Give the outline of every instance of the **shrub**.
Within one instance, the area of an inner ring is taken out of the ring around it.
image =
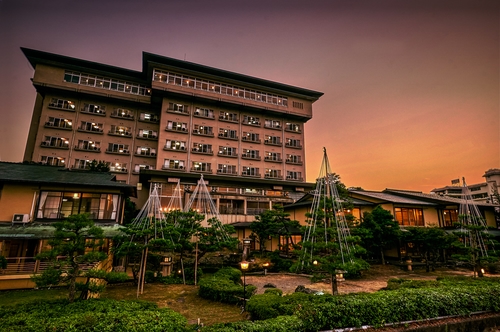
[[[281,296],[283,295],[283,291],[281,289],[275,288],[269,288],[264,291],[264,294],[268,294],[267,293],[276,295]]]
[[[226,278],[234,282],[235,283],[241,283],[242,272],[240,270],[230,267],[224,267],[216,272],[214,275],[216,277]]]
[[[284,271],[288,272],[290,269],[293,263],[291,259],[286,258],[282,258],[280,255],[281,252],[278,250],[275,251],[269,254],[270,259],[271,261],[271,265],[269,269],[270,271],[277,272]]]
[[[158,309],[155,303],[136,301],[120,301],[105,299],[93,299],[85,301],[76,301],[70,304],[67,300],[47,301],[40,301],[17,305],[0,307],[0,331],[77,331],[82,332],[91,331],[116,332],[121,331],[152,332],[159,331],[180,332],[187,331],[187,322],[184,317],[168,308]]]
[[[295,316],[280,316],[275,318],[267,320],[251,322],[252,321],[245,321],[212,325],[201,329],[202,332],[233,332],[237,331],[256,332],[280,332],[299,331],[303,331],[303,325],[301,320]]]
[[[243,295],[244,287],[241,285],[234,282],[228,278],[223,277],[215,275],[211,277],[202,278],[199,283],[199,296],[210,300],[227,303],[237,303]],[[248,300],[255,291],[256,287],[252,285],[247,285],[245,296]]]

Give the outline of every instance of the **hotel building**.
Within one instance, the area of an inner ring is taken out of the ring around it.
[[[163,205],[167,206],[175,187],[180,183],[183,199],[187,199],[203,173],[225,223],[246,222],[253,221],[255,215],[277,203],[292,203],[314,186],[305,182],[304,124],[312,117],[312,105],[323,93],[144,52],[141,72],[40,51],[21,48],[34,69],[32,81],[37,93],[25,152],[24,160],[76,169],[89,169],[94,160],[106,163],[119,181],[136,186],[138,190],[138,207],[146,201],[152,183],[160,184]]]

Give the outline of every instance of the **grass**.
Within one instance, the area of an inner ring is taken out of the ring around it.
[[[198,290],[198,286],[188,285],[145,284],[144,292],[138,299],[156,303],[160,308],[167,307],[183,315],[192,324],[196,323],[198,319],[205,325],[211,325],[217,323],[241,321],[246,319],[245,315],[240,315],[240,308],[234,305],[219,303],[200,298],[197,294]],[[14,305],[39,300],[66,298],[68,294],[66,289],[57,288],[48,290],[26,290],[6,291],[0,292],[0,303],[3,305]],[[132,285],[121,285],[119,286],[108,286],[105,291],[101,294],[101,298],[106,298],[118,300],[137,300],[137,288]]]

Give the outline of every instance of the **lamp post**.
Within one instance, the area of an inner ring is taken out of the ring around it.
[[[245,272],[248,268],[249,267],[249,263],[247,261],[243,261],[239,263],[243,274],[243,285],[244,289],[243,294],[243,299],[244,303],[243,304],[243,311],[247,310],[246,309],[246,281]]]
[[[245,261],[246,261],[247,256],[248,256],[251,243],[251,239],[249,238],[244,238],[243,241],[243,251],[242,260]]]
[[[270,264],[269,262],[265,262],[264,264],[263,262],[264,271],[264,275],[267,275],[267,270],[270,265]]]

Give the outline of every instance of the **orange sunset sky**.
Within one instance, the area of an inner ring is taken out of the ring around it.
[[[324,96],[313,105],[313,118],[305,125],[306,143],[307,181],[314,181],[319,172],[322,148],[326,147],[332,168],[347,186],[358,186],[371,190],[393,188],[425,191],[450,184],[450,180],[464,176],[469,184],[482,182],[484,172],[491,168],[500,168],[500,65],[500,1],[492,0],[405,0],[309,1],[277,0],[229,1],[223,0],[141,1],[0,0],[0,160],[21,162],[36,94],[30,80],[34,72],[20,50],[20,46],[136,70],[141,70],[142,51],[149,52],[323,92]]]

